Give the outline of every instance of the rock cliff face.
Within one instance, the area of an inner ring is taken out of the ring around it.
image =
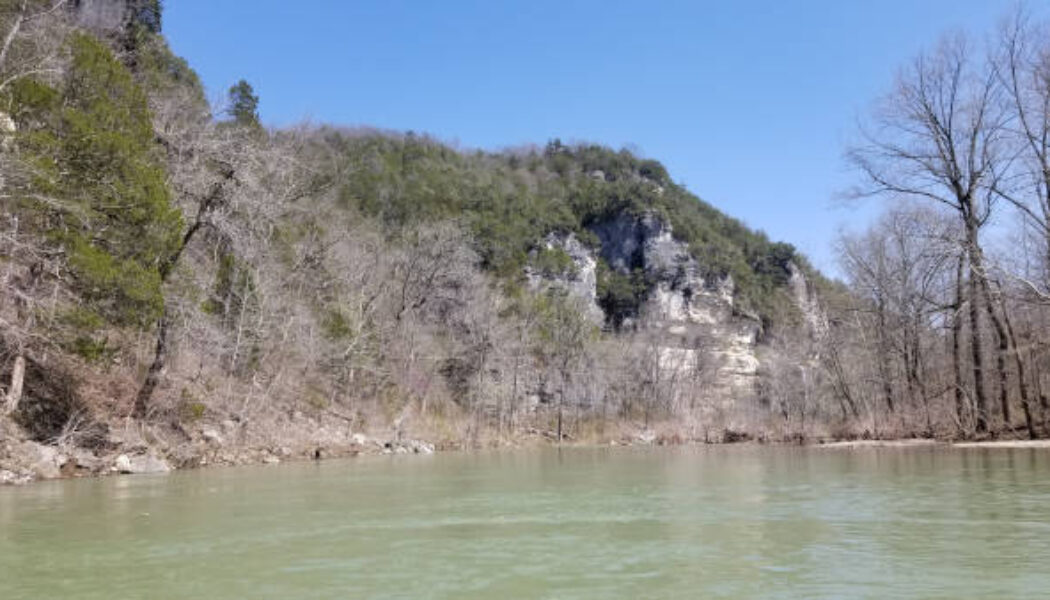
[[[661,369],[674,377],[701,377],[705,397],[726,401],[750,396],[754,390],[759,364],[756,354],[756,344],[761,325],[757,318],[740,315],[734,308],[734,284],[731,277],[711,279],[703,277],[703,269],[684,243],[674,239],[671,227],[653,214],[638,216],[622,214],[590,227],[601,243],[597,255],[573,236],[550,235],[544,242],[547,249],[559,249],[571,258],[575,268],[570,275],[551,277],[532,271],[528,275],[534,288],[557,287],[580,300],[587,308],[587,314],[596,321],[607,320],[597,302],[596,269],[599,256],[610,269],[625,274],[641,270],[649,288],[636,316],[622,324],[623,328],[643,330],[656,335]]]
[[[76,0],[70,6],[74,12],[77,23],[81,26],[91,30],[100,31],[110,31],[120,29],[126,21],[127,15],[131,9],[128,0]]]
[[[587,317],[598,325],[602,325],[606,317],[597,302],[597,261],[592,252],[572,234],[563,234],[551,233],[543,242],[543,247],[548,251],[552,250],[564,252],[572,262],[572,269],[562,273],[545,273],[533,268],[527,268],[526,276],[532,289],[549,289],[554,288],[562,290],[580,302]]]
[[[826,314],[821,306],[818,298],[804,274],[794,263],[789,263],[788,268],[790,275],[788,283],[795,305],[801,313],[805,324],[811,336],[818,338],[823,336],[827,331],[829,326]]]

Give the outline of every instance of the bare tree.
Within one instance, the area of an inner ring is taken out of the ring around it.
[[[995,70],[977,56],[972,44],[960,33],[943,39],[933,53],[921,55],[899,74],[895,90],[885,98],[875,116],[873,124],[862,131],[863,143],[848,151],[847,157],[866,179],[866,184],[853,191],[856,196],[879,195],[920,199],[948,207],[956,216],[963,231],[969,271],[969,294],[968,301],[972,363],[977,408],[976,429],[980,432],[988,431],[988,407],[982,339],[982,289],[987,283],[980,231],[991,215],[996,193],[1010,166],[1007,124],[1009,120]]]
[[[1023,10],[1018,9],[1000,29],[995,68],[1013,116],[1010,129],[1018,155],[1011,178],[1003,178],[995,191],[1020,212],[1026,226],[1033,228],[1043,240],[1042,277],[1037,282],[1021,277],[1030,290],[1043,300],[1050,300],[1050,36],[1050,23],[1032,23]]]
[[[556,290],[551,290],[549,294],[540,298],[541,306],[541,313],[538,325],[538,351],[541,361],[542,368],[546,368],[557,384],[556,429],[556,438],[559,443],[564,439],[564,414],[567,395],[571,388],[577,367],[583,359],[597,331],[593,323],[587,318],[581,301],[560,293]]]
[[[0,20],[7,25],[0,43],[0,93],[20,79],[30,77],[45,79],[53,78],[60,73],[63,60],[63,47],[67,25],[65,21],[67,0],[3,0],[0,4]]]

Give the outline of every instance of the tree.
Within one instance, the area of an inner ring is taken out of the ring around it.
[[[259,97],[255,94],[251,85],[246,80],[242,79],[228,90],[228,105],[227,112],[232,118],[234,123],[239,126],[251,129],[261,128],[258,112]]]
[[[151,34],[160,34],[162,27],[162,17],[163,9],[161,0],[128,0],[127,4],[128,20],[132,26],[140,27]]]
[[[47,322],[64,326],[50,335],[52,342],[90,361],[108,354],[105,326],[146,328],[162,313],[164,264],[177,245],[182,223],[181,212],[172,204],[164,167],[154,136],[147,98],[130,73],[100,41],[84,33],[68,38],[69,63],[56,87],[37,77],[22,77],[12,81],[10,91],[13,118],[18,125],[16,140],[22,172],[11,187],[14,245],[37,248],[18,253],[28,264],[29,279],[21,278],[22,314],[28,314],[31,292],[45,274],[54,283]],[[24,348],[20,344],[14,373],[22,372]],[[59,311],[59,298],[70,298]],[[9,407],[17,404],[17,398],[8,398]]]
[[[991,215],[997,189],[1009,165],[1009,152],[1006,127],[1009,117],[1003,105],[995,71],[985,62],[975,58],[973,46],[962,34],[945,37],[932,53],[921,55],[899,74],[895,90],[883,99],[871,126],[862,130],[863,143],[847,151],[847,157],[865,178],[866,184],[853,191],[859,197],[875,195],[918,199],[949,207],[963,230],[969,273],[968,303],[972,362],[977,410],[977,432],[988,431],[988,406],[982,345],[982,289],[987,286],[985,263],[979,232]]]
[[[62,8],[66,6],[66,0],[0,0],[0,29],[0,47],[0,93],[4,92],[13,83],[23,78],[32,77],[43,79],[53,79],[61,73],[67,27],[64,21]]]
[[[146,98],[124,66],[96,39],[78,34],[71,39],[72,58],[62,91],[33,80],[23,79],[14,87],[15,119],[23,123],[19,144],[32,163],[35,175],[21,202],[32,219],[25,224],[39,231],[48,230],[66,257],[64,267],[72,277],[72,285],[92,310],[115,323],[138,325],[149,323],[159,314],[162,303],[160,267],[176,245],[182,222],[180,212],[172,204],[154,139]]]
[[[597,333],[595,325],[589,321],[580,301],[569,297],[563,292],[553,289],[549,293],[538,297],[539,308],[537,353],[542,364],[555,379],[558,386],[557,392],[556,435],[559,443],[563,440],[564,411],[566,396],[570,389],[576,368],[585,355],[592,340]]]
[[[858,303],[855,308],[870,324],[875,340],[872,350],[878,369],[879,386],[885,403],[893,413],[894,406],[920,411],[920,417],[924,422],[923,435],[932,435],[934,428],[930,405],[935,389],[928,370],[936,344],[930,341],[938,323],[950,309],[952,282],[947,275],[960,248],[956,225],[937,206],[901,204],[893,207],[862,235],[844,235],[839,242],[842,263]],[[895,388],[893,382],[904,379],[905,385]]]
[[[1043,23],[1033,24],[1020,9],[1000,30],[998,52],[996,56],[996,72],[1004,89],[1012,116],[1011,133],[1017,148],[1018,155],[1012,175],[994,190],[1020,212],[1026,225],[1034,229],[1044,243],[1041,265],[1042,277],[1036,282],[1022,275],[1020,279],[1042,300],[1050,300],[1050,40],[1050,25]]]

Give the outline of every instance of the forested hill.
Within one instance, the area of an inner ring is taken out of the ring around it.
[[[89,449],[108,460],[121,451],[190,466],[221,447],[229,461],[361,446],[360,432],[388,431],[460,444],[523,434],[586,437],[609,423],[684,428],[686,437],[756,427],[768,417],[744,406],[784,406],[784,387],[771,384],[779,365],[809,356],[820,316],[811,289],[824,281],[790,245],[769,240],[689,193],[657,161],[595,145],[549,142],[542,148],[495,152],[458,150],[425,136],[320,127],[267,130],[257,115],[260,99],[246,80],[231,86],[224,106],[210,107],[197,74],[167,46],[157,0],[99,0],[69,3],[0,1],[0,195],[0,381],[0,431],[10,439]],[[44,454],[28,442],[0,447],[0,460],[49,464],[69,455]],[[111,467],[86,459],[81,469]],[[771,357],[759,361],[761,340]]]
[[[671,226],[675,238],[685,242],[706,276],[715,279],[732,276],[741,310],[769,316],[778,300],[778,291],[789,281],[789,264],[795,264],[813,278],[821,278],[790,244],[770,241],[767,236],[716,209],[676,183],[660,162],[595,144],[564,145],[556,139],[543,146],[497,152],[459,151],[424,135],[321,129],[316,133],[345,160],[339,184],[339,204],[378,218],[391,231],[417,223],[454,218],[470,229],[484,268],[512,281],[518,279],[529,264],[549,257],[533,252],[549,233],[574,233],[592,249],[600,243],[590,228],[619,215],[641,216],[653,213]],[[604,306],[640,304],[651,287],[641,274],[618,273],[600,265],[599,300]]]

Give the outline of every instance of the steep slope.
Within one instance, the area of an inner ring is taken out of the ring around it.
[[[484,266],[501,277],[506,287],[525,283],[533,291],[561,290],[578,300],[587,318],[611,332],[643,330],[656,337],[666,378],[701,377],[708,398],[717,398],[721,407],[755,396],[759,367],[757,345],[775,319],[797,321],[814,330],[816,299],[799,295],[813,279],[822,279],[790,245],[773,242],[721,213],[672,181],[661,163],[594,145],[566,146],[555,140],[545,147],[495,153],[459,152],[423,136],[333,131],[328,134],[350,166],[340,196],[363,211],[381,219],[394,231],[416,221],[453,217],[469,226]]]
[[[603,231],[618,224],[630,228],[643,215],[667,225],[667,234],[684,245],[699,276],[715,279],[732,277],[736,310],[768,318],[783,304],[779,293],[789,281],[791,263],[811,277],[817,275],[789,244],[775,242],[721,212],[673,182],[661,163],[597,145],[566,146],[556,140],[543,147],[491,153],[458,151],[422,135],[334,130],[322,131],[327,143],[343,156],[345,175],[339,186],[343,207],[355,207],[396,229],[413,223],[444,218],[460,219],[473,233],[484,267],[513,281],[533,259],[558,259],[534,253],[548,234],[575,234],[586,247],[599,248]],[[623,247],[618,256],[604,255],[597,269],[598,299],[614,327],[626,318],[636,318],[642,301],[654,285],[638,272],[634,247]],[[638,235],[608,231],[606,235],[625,239]],[[550,264],[532,265],[549,271]]]
[[[660,424],[678,439],[720,439],[726,431],[763,431],[784,398],[771,374],[812,356],[804,343],[790,356],[769,342],[793,337],[812,338],[821,310],[811,288],[823,281],[789,245],[771,241],[690,194],[655,161],[595,145],[561,144],[497,152],[461,151],[424,136],[326,127],[269,131],[260,125],[252,86],[242,80],[230,90],[230,118],[216,118],[191,67],[172,53],[161,35],[157,2],[77,3],[80,13],[46,12],[11,39],[21,64],[50,60],[46,76],[0,74],[14,82],[0,93],[0,184],[6,200],[0,207],[0,433],[0,462],[38,456],[44,473],[123,470],[129,465],[198,464],[360,451],[378,437],[401,449],[411,436],[454,446],[540,435],[553,439],[630,437]],[[33,475],[24,463],[13,478]],[[32,445],[59,445],[59,454]]]

